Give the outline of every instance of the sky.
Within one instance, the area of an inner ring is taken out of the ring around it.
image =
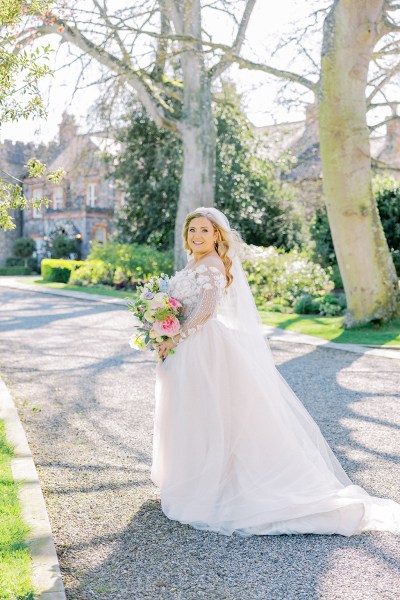
[[[93,84],[87,87],[87,83],[96,79],[97,70],[94,64],[85,81],[80,82],[81,89],[73,93],[80,73],[79,63],[71,64],[71,56],[67,45],[63,44],[59,47],[57,36],[47,36],[46,43],[51,43],[57,51],[53,53],[52,64],[54,75],[41,84],[41,92],[47,108],[47,118],[3,124],[0,130],[0,141],[7,139],[24,141],[47,142],[55,138],[64,111],[75,115],[81,131],[87,131],[87,118],[92,106],[99,94],[99,88]],[[283,33],[290,31],[291,23],[295,23],[310,11],[309,3],[299,0],[258,0],[250,21],[247,36],[249,41],[241,54],[253,60],[271,60],[269,56],[271,48],[275,47]],[[248,116],[255,125],[262,126],[276,122],[301,120],[304,116],[304,108],[288,108],[277,104],[278,84],[274,79],[264,74],[253,71],[240,70],[233,66],[228,72],[229,78],[236,82],[239,90],[244,93],[244,102]],[[225,25],[216,13],[209,25],[215,35],[215,39],[223,37]],[[291,66],[283,63],[290,60],[282,52],[282,66]],[[85,0],[78,0],[78,5],[85,6]]]

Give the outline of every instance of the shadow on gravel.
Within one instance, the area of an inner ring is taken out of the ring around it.
[[[43,306],[33,302],[31,306],[27,300],[24,307],[18,310],[13,308],[9,316],[5,310],[0,317],[0,330],[4,332],[9,331],[33,329],[39,329],[53,322],[74,319],[104,312],[117,311],[119,307],[115,305],[109,306],[103,304],[87,302],[82,302],[76,299],[71,305],[71,300],[66,301],[62,299],[53,300],[53,296],[46,304],[46,312],[43,311]],[[8,303],[12,304],[12,296]],[[35,312],[40,313],[35,316]],[[20,316],[18,312],[22,313]]]
[[[383,495],[387,493],[383,487],[385,483],[384,473],[380,473],[374,481],[381,489],[370,489],[358,479],[358,475],[367,470],[384,466],[399,466],[400,461],[399,446],[399,434],[400,430],[398,405],[400,397],[398,392],[400,380],[397,361],[375,357],[368,358],[368,368],[360,364],[359,371],[354,364],[364,359],[359,355],[330,349],[313,348],[310,352],[287,361],[277,368],[301,400],[316,422],[349,476],[358,484],[366,488],[368,492],[374,495]],[[383,391],[374,392],[374,383],[376,388]],[[400,495],[396,498],[389,496],[395,500],[400,501]],[[345,379],[345,386],[338,381]],[[382,413],[386,413],[386,418],[382,418]],[[357,385],[361,391],[356,390]]]
[[[360,560],[360,556],[373,557],[378,563],[391,569],[398,576],[400,572],[400,562],[380,548],[375,541],[382,542],[382,535],[365,534],[355,537],[305,535],[293,536],[256,536],[245,538],[235,535],[230,537],[199,531],[169,520],[163,515],[159,501],[147,501],[141,507],[127,528],[113,540],[113,551],[98,568],[86,573],[82,585],[68,591],[69,600],[159,599],[204,600],[319,600],[323,598],[378,598]],[[327,575],[338,555],[347,556],[346,566],[336,581],[330,581]],[[349,595],[347,574],[350,567],[357,568],[358,596]],[[94,540],[92,549],[95,553],[101,547],[103,540]],[[396,598],[386,594],[384,598]]]

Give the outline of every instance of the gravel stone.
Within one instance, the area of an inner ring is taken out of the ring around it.
[[[153,421],[155,364],[150,354],[131,351],[128,342],[132,321],[127,309],[92,302],[4,288],[0,290],[0,371],[16,402],[40,476],[60,562],[68,600],[322,600],[393,600],[398,598],[400,553],[400,537],[387,533],[365,533],[356,537],[304,535],[240,537],[201,532],[167,519],[161,511],[157,490],[149,479]],[[303,345],[273,342],[271,346],[279,369],[315,419],[352,480],[373,494],[400,501],[399,477],[400,369],[398,361]]]

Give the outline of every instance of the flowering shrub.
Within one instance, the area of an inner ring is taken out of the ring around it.
[[[295,250],[288,252],[272,247],[265,248],[253,246],[248,246],[243,250],[242,261],[258,308],[270,309],[277,305],[292,308],[297,300],[302,296],[306,294],[317,297],[322,297],[332,290],[334,285],[331,279],[331,271],[329,267],[325,269],[318,264],[313,262],[306,252]]]

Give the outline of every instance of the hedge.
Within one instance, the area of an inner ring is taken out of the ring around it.
[[[0,267],[0,276],[26,275],[30,275],[32,271],[33,270],[28,267],[16,266],[11,267],[10,266],[6,267]]]
[[[41,274],[44,281],[66,283],[68,282],[72,271],[85,264],[84,261],[71,260],[65,259],[43,259],[41,262]]]

